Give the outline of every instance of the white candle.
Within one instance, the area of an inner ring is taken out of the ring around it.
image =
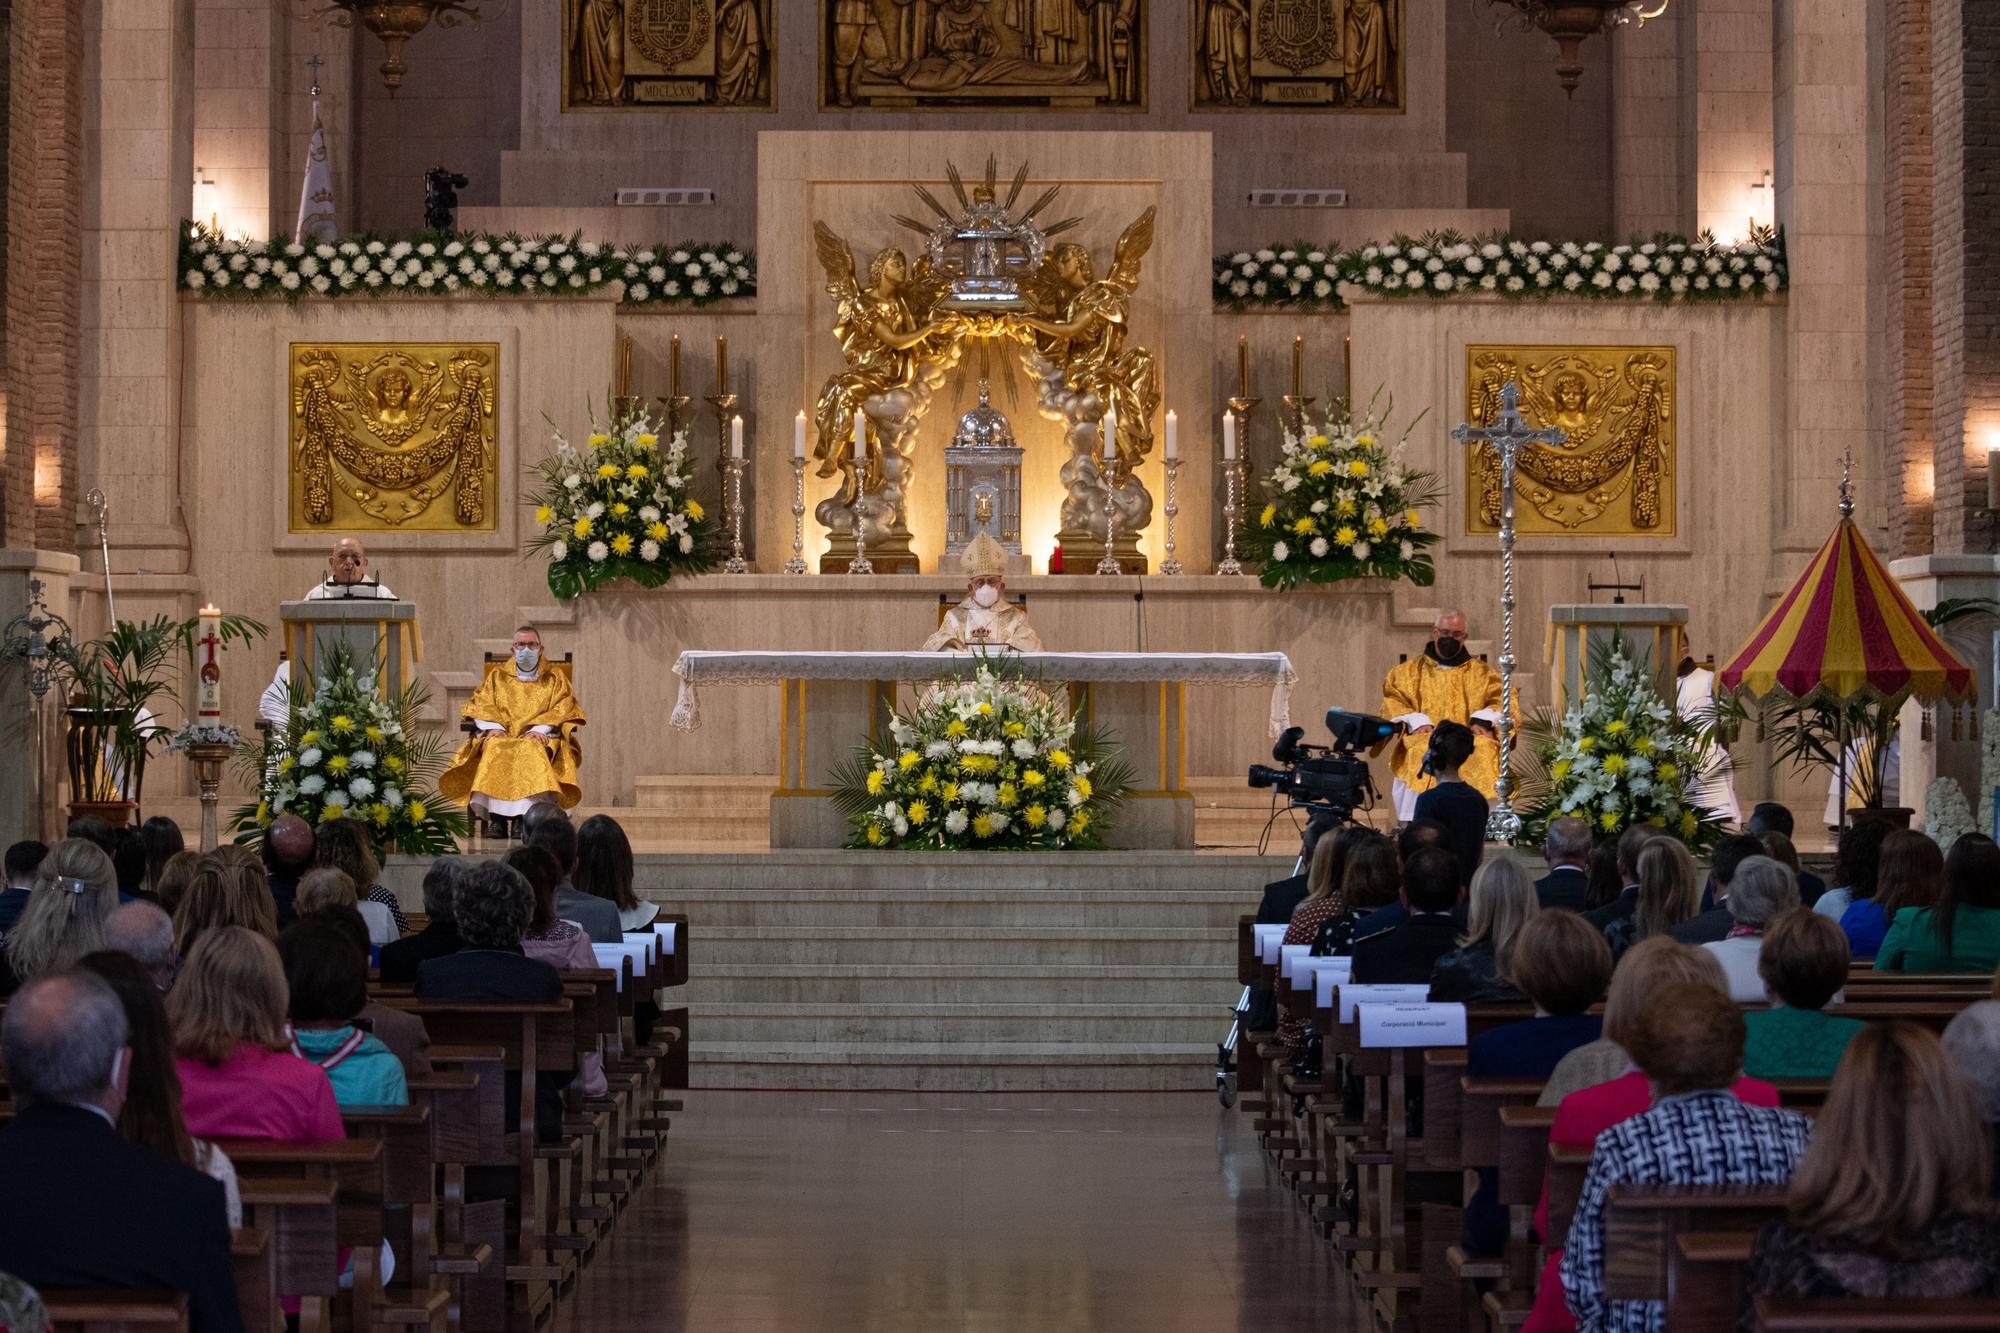
[[[1223,448],[1222,457],[1224,462],[1234,462],[1236,454],[1236,424],[1233,412],[1225,412],[1223,420]]]
[[[744,456],[744,420],[740,414],[732,417],[731,428],[731,459],[741,461]]]
[[[198,634],[196,642],[197,682],[197,722],[218,726],[221,720],[219,672],[220,632],[221,611],[215,605],[204,605],[198,612]]]
[[[795,418],[794,447],[794,458],[803,461],[806,457],[807,417],[805,411],[800,409]]]
[[[868,447],[865,415],[857,410],[853,418],[853,452],[856,462],[866,459]]]
[[[1178,429],[1177,414],[1172,410],[1168,410],[1165,420],[1165,436],[1164,455],[1167,460],[1176,460],[1178,456]]]
[[[1114,460],[1117,456],[1117,415],[1115,409],[1109,409],[1102,420],[1101,427],[1103,456],[1107,461]]]

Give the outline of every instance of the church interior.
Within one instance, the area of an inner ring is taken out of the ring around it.
[[[0,1173],[49,1162],[0,1213],[0,1325],[16,1328],[583,1330],[1999,1328],[2000,666],[2000,21],[1973,0],[0,0],[0,738]],[[212,1212],[192,1177],[224,1182],[227,1212],[207,1239],[101,1227],[105,1210]],[[115,1143],[145,1157],[90,1204],[67,1189]]]

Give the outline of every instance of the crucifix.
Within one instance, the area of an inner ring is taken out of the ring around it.
[[[1514,551],[1515,537],[1515,484],[1517,459],[1522,449],[1535,444],[1558,446],[1567,440],[1567,432],[1559,428],[1531,429],[1519,409],[1519,386],[1510,379],[1501,391],[1500,406],[1491,426],[1463,424],[1451,431],[1452,440],[1462,445],[1489,446],[1498,453],[1500,464],[1500,512],[1502,644],[1499,662],[1503,692],[1499,729],[1499,758],[1494,807],[1489,817],[1487,836],[1492,841],[1511,844],[1521,831],[1521,820],[1510,804],[1510,762],[1515,698],[1513,674],[1516,663],[1513,651],[1513,625],[1515,605]]]
[[[319,97],[321,92],[319,81],[319,70],[326,63],[321,55],[315,53],[303,62],[312,69],[310,95],[315,98]]]

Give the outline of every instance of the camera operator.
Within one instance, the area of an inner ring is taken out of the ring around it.
[[[1423,763],[1424,773],[1435,778],[1437,785],[1417,796],[1414,816],[1443,824],[1451,833],[1450,848],[1456,857],[1462,886],[1469,886],[1483,856],[1489,810],[1487,799],[1461,777],[1461,766],[1472,757],[1475,747],[1474,733],[1466,726],[1449,720],[1439,723],[1430,735],[1430,744]]]
[[[1255,917],[1257,924],[1280,924],[1289,922],[1295,909],[1307,896],[1310,870],[1317,846],[1323,836],[1335,832],[1340,826],[1340,820],[1329,812],[1313,813],[1305,827],[1297,867],[1298,873],[1266,885]]]

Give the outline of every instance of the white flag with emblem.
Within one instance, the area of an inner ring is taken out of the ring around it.
[[[318,102],[316,98],[313,105],[313,124],[294,240],[332,241],[336,236],[333,181],[325,136],[321,122]]]

